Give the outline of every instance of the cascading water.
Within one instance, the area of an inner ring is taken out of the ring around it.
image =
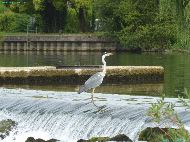
[[[146,116],[147,109],[149,108],[151,103],[155,102],[160,98],[153,97],[131,96],[127,95],[95,94],[97,98],[95,102],[97,106],[102,106],[102,110],[100,111],[92,104],[88,98],[91,98],[89,93],[78,94],[75,92],[63,92],[41,91],[18,89],[12,89],[0,88],[0,120],[7,119],[12,119],[18,123],[17,127],[11,131],[10,135],[5,138],[2,142],[23,142],[30,136],[47,140],[53,138],[60,140],[63,142],[75,142],[80,139],[87,139],[96,136],[107,136],[111,137],[120,134],[124,134],[131,138],[133,141],[137,141],[139,132],[147,127],[152,127],[156,125],[151,122],[150,118]],[[179,114],[187,129],[189,130],[190,122],[190,113],[184,110],[177,101],[177,99],[164,99],[168,102],[176,102],[176,110]]]

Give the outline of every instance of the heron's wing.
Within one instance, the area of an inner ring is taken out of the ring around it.
[[[105,75],[104,73],[100,72],[97,73],[93,75],[86,81],[84,85],[85,89],[85,90],[89,90],[89,89],[98,87],[102,82]]]

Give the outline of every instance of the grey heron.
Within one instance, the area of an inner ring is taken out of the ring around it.
[[[91,92],[92,96],[91,94],[92,103],[96,106],[94,103],[93,95],[94,95],[95,88],[101,85],[106,74],[106,63],[105,58],[111,55],[114,55],[111,53],[106,53],[102,56],[103,70],[102,72],[98,72],[91,76],[84,84],[84,85],[81,86],[78,92],[79,94],[83,92],[85,92],[91,89],[92,89],[92,94]]]

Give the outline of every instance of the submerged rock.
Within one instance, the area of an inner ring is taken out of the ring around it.
[[[40,139],[35,139],[32,137],[28,137],[26,141],[24,142],[56,142],[60,140],[52,139],[46,141],[42,139],[38,138]]]
[[[10,119],[6,119],[8,120],[4,120],[0,121],[0,140],[4,139],[5,137],[9,135],[10,131],[18,124],[16,122]]]
[[[122,142],[132,142],[132,140],[127,136],[123,134],[118,134],[120,135],[117,135],[111,138],[107,137],[94,137],[88,140],[85,140],[81,139],[76,142],[105,142],[109,141]]]

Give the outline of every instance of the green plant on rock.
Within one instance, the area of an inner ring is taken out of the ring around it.
[[[154,140],[154,142],[160,142],[160,141],[165,142],[189,142],[190,140],[190,136],[187,130],[185,130],[185,128],[178,115],[175,111],[174,109],[175,105],[172,103],[168,103],[164,102],[164,98],[152,104],[148,111],[148,116],[149,116],[153,119],[151,120],[157,124],[158,124],[163,120],[167,119],[174,124],[177,128],[169,128],[166,123],[165,126],[165,128],[158,128],[157,133],[154,129],[154,131],[148,131],[143,134],[146,137],[142,139],[144,140],[146,140],[150,141]],[[186,106],[186,103],[182,103],[183,106]],[[182,98],[181,100],[182,100],[185,102]],[[142,136],[140,137],[142,138]],[[156,137],[156,141],[155,140]]]
[[[185,99],[182,97],[178,97],[180,101],[183,105],[185,107],[187,108],[185,109],[190,109],[190,91],[189,91],[185,88],[183,93],[185,98],[187,99]]]

